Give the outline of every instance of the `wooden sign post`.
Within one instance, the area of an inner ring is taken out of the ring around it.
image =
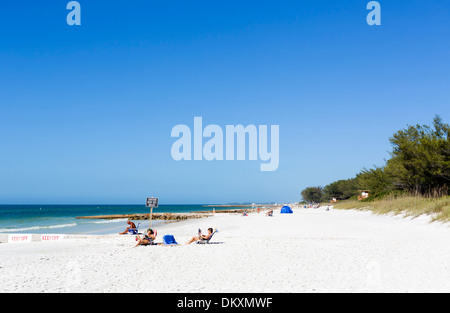
[[[152,198],[147,198],[146,203],[146,207],[150,207],[150,224],[149,228],[151,228],[152,220],[153,208],[157,208],[158,206],[158,198],[150,197]]]

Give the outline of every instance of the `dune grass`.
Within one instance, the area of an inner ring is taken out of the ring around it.
[[[379,200],[375,200],[370,202],[353,200],[347,200],[336,203],[334,207],[337,209],[346,209],[369,210],[376,214],[385,214],[389,213],[397,215],[402,214],[405,216],[416,217],[425,214],[431,216],[431,222],[450,222],[450,196],[439,198],[431,198],[420,196],[403,195],[401,196],[387,196]]]

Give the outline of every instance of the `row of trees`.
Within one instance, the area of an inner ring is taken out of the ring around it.
[[[422,125],[410,126],[394,134],[389,140],[393,148],[389,158],[384,166],[371,169],[364,169],[353,178],[334,182],[324,187],[309,187],[301,192],[303,199],[309,202],[329,201],[332,197],[342,200],[357,196],[360,190],[371,190],[369,200],[388,194],[406,192],[435,197],[441,197],[449,194],[450,172],[450,126],[444,123],[440,117],[436,115],[432,126]]]

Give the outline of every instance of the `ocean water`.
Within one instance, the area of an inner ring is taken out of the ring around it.
[[[45,234],[112,234],[124,231],[128,225],[126,223],[127,219],[112,220],[94,219],[76,219],[76,217],[83,216],[90,216],[120,214],[130,214],[149,213],[149,209],[143,205],[0,205],[0,233],[22,233]],[[161,205],[152,212],[159,213],[181,213],[212,210],[212,207],[206,207],[203,205]],[[141,223],[140,229],[142,230],[148,227],[149,220],[135,222],[136,224]],[[153,220],[151,226],[156,228],[160,225],[167,222],[163,221]],[[228,209],[225,207],[220,207],[220,209]]]

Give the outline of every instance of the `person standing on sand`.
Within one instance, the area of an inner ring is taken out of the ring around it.
[[[119,233],[119,235],[123,235],[128,233],[131,230],[135,230],[137,229],[135,224],[129,220],[128,219],[127,224],[130,226],[128,227],[127,227],[125,231],[121,233]]]

